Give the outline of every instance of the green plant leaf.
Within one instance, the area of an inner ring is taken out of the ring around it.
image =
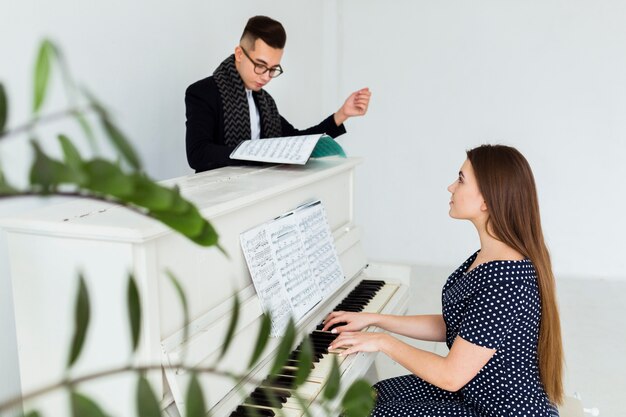
[[[255,365],[266,346],[269,340],[271,329],[271,318],[269,314],[263,314],[262,320],[258,336],[256,341],[254,350],[249,363],[248,368],[252,368],[253,365]]]
[[[289,356],[293,346],[295,338],[296,332],[294,323],[291,317],[287,326],[286,330],[281,342],[273,365],[270,372],[273,376],[278,373],[284,365]]]
[[[83,161],[78,151],[71,141],[67,136],[61,134],[58,136],[63,152],[66,166],[71,172],[75,182],[79,185],[83,185],[88,180],[83,169]]]
[[[170,211],[150,211],[149,214],[156,219],[164,223],[173,229],[181,233],[190,238],[192,238],[200,235],[203,231],[206,220],[201,216],[196,208],[190,204],[188,206],[188,211],[183,213],[178,213]]]
[[[145,208],[149,210],[160,211],[167,211],[172,206],[175,196],[175,192],[156,183],[142,173],[134,173],[130,175],[130,177],[134,183],[134,192],[128,197],[128,201],[134,204]]]
[[[30,177],[30,184],[40,186],[45,193],[52,190],[58,185],[64,183],[71,183],[76,184],[80,183],[83,178],[67,166],[60,162],[52,159],[46,155],[35,141],[31,141],[35,155],[35,160],[31,166]]]
[[[293,395],[301,408],[299,409],[303,411],[305,417],[312,417],[312,415],[310,411],[310,407],[307,402],[306,403],[304,399],[297,391],[293,391]],[[326,415],[330,415],[330,413],[326,413]]]
[[[33,112],[36,113],[40,110],[46,95],[48,87],[51,69],[51,62],[54,52],[53,48],[49,40],[44,40],[40,45],[36,60],[34,78],[34,91]]]
[[[204,400],[202,389],[198,380],[196,372],[194,372],[191,376],[189,384],[187,391],[186,400],[186,417],[207,417],[207,411]]]
[[[171,204],[172,205],[168,207],[168,211],[174,213],[181,214],[185,213],[189,211],[189,206],[192,204],[185,199],[184,199],[180,193],[178,186],[174,186],[171,190],[173,194],[173,199]]]
[[[83,161],[78,151],[71,141],[66,135],[60,134],[58,138],[61,144],[65,159],[67,165],[74,169],[81,170]]]
[[[135,352],[138,347],[141,324],[141,306],[139,292],[134,278],[132,274],[129,274],[127,290],[127,296],[129,319],[131,327],[132,347],[132,351]]]
[[[100,407],[100,406],[91,399],[84,395],[78,393],[72,390],[71,397],[71,401],[72,417],[108,417]]]
[[[234,295],[233,305],[230,323],[222,345],[222,350],[218,359],[218,361],[224,356],[228,349],[233,339],[238,321],[239,317],[240,309],[240,303],[237,294]]]
[[[140,376],[138,381],[136,399],[137,397],[137,417],[160,417],[161,415],[160,406],[156,396],[145,376]]]
[[[115,148],[119,151],[121,155],[130,165],[133,169],[137,170],[141,169],[141,163],[134,149],[130,144],[130,143],[122,133],[106,116],[102,121],[104,129]]]
[[[329,136],[323,135],[318,141],[312,153],[311,152],[311,157],[317,158],[338,155],[344,158],[346,157],[345,151],[343,149],[334,139]]]
[[[64,85],[68,100],[71,106],[76,106],[76,98],[77,88],[73,79],[70,73],[69,68],[66,61],[64,56],[60,48],[55,44],[49,40],[50,50],[51,48],[51,54],[53,55],[61,73],[62,79]]]
[[[323,395],[327,400],[331,400],[336,397],[339,392],[340,384],[340,375],[338,363],[335,355],[332,355],[332,366],[324,391]]]
[[[18,190],[9,185],[5,178],[3,173],[1,169],[0,170],[0,195],[5,194],[13,194],[18,192]]]
[[[87,100],[89,104],[98,115],[101,120],[102,121],[109,118],[108,113],[106,109],[99,99],[85,86],[81,86],[79,89],[83,95]]]
[[[361,379],[354,382],[347,390],[342,400],[343,415],[346,417],[368,417],[373,409],[375,402],[375,393],[372,387],[367,381]]]
[[[130,196],[134,190],[134,184],[131,178],[125,175],[117,165],[103,159],[97,158],[84,163],[84,170],[88,177],[87,181],[84,185],[85,188],[98,193],[114,196],[124,200]]]
[[[298,356],[299,365],[296,374],[295,385],[298,386],[305,382],[311,371],[311,366],[313,358],[313,350],[311,341],[307,335],[302,342],[300,352]]]
[[[8,102],[5,89],[2,83],[0,83],[0,135],[3,133],[8,119]]]
[[[74,117],[80,126],[82,130],[89,142],[93,152],[96,153],[98,148],[96,139],[90,124],[82,112],[78,111],[73,112]]]
[[[204,220],[203,228],[200,234],[191,238],[194,242],[202,246],[212,246],[217,245],[226,257],[229,255],[218,245],[218,240],[219,236],[213,227],[208,221]]]
[[[175,288],[179,298],[183,312],[184,317],[183,338],[183,342],[187,341],[189,329],[189,311],[187,299],[183,289],[179,282],[175,276],[170,270],[166,270],[166,273],[170,279]]]
[[[81,273],[79,280],[79,286],[76,298],[75,305],[74,325],[75,325],[73,338],[72,339],[71,348],[67,367],[70,368],[75,363],[81,352],[85,339],[90,319],[90,304],[88,291],[85,282],[84,278]]]
[[[24,417],[41,417],[41,415],[38,410],[34,410],[30,411],[26,414],[25,413]]]

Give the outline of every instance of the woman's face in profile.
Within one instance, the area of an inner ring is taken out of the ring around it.
[[[482,216],[486,216],[487,208],[482,195],[479,189],[477,181],[470,161],[466,159],[459,171],[458,177],[447,189],[451,194],[449,215],[453,218],[459,219],[476,220]]]

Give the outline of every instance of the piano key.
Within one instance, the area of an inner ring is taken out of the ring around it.
[[[274,402],[281,403],[285,403],[288,397],[285,395],[280,395],[279,391],[275,391],[264,389],[258,388],[251,393],[250,397],[252,398],[266,401],[270,403]]]
[[[277,414],[274,409],[267,407],[256,406],[246,405],[239,405],[235,411],[239,414],[250,417],[259,417],[257,416],[273,417]]]
[[[234,412],[230,414],[230,417],[270,417],[274,416],[289,417],[300,417],[304,414],[300,409],[294,408],[276,408],[261,406],[245,405],[247,406],[238,406]]]
[[[299,367],[301,362],[299,360],[295,359],[288,359],[285,364],[285,366],[288,366]],[[311,368],[311,370],[314,366],[314,364],[312,362],[310,366]]]

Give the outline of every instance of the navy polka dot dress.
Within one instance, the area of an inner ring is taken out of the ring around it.
[[[446,342],[449,349],[457,336],[475,344],[496,350],[495,354],[473,379],[457,392],[445,391],[413,375],[384,380],[374,385],[379,395],[372,415],[376,417],[425,416],[547,417],[558,417],[558,411],[549,402],[540,382],[537,361],[537,348],[540,314],[540,302],[535,269],[530,260],[512,261],[493,261],[481,264],[465,273],[477,256],[477,251],[451,275],[444,286],[442,295],[443,317],[446,324]]]

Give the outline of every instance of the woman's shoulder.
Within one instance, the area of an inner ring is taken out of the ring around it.
[[[523,285],[525,282],[536,286],[536,272],[532,263],[529,259],[513,260],[493,260],[484,262],[469,269],[476,259],[480,251],[475,252],[460,266],[449,276],[443,288],[444,292],[451,287],[464,287],[466,292],[473,292],[485,286],[492,286],[496,284],[500,285],[504,283],[508,285],[514,284]]]
[[[467,273],[472,276],[473,280],[486,284],[491,284],[507,282],[510,283],[517,282],[521,283],[528,282],[536,282],[536,271],[531,260],[526,258],[519,260],[494,260],[485,262],[477,266]]]

